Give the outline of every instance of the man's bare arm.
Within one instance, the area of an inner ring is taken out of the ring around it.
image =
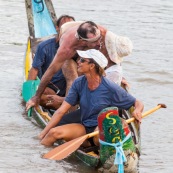
[[[41,97],[41,96],[43,93],[50,80],[51,80],[53,76],[61,67],[63,63],[64,62],[55,61],[54,63],[52,62],[48,69],[46,71],[41,80],[40,84],[36,93],[36,96]]]
[[[27,103],[26,106],[26,108],[27,112],[30,108],[39,104],[41,96],[43,93],[47,85],[52,78],[52,77],[57,71],[61,69],[62,66],[65,61],[65,60],[70,59],[74,56],[75,52],[74,50],[69,47],[67,47],[63,46],[59,48],[55,56],[55,57],[49,67],[45,73],[42,78],[39,86],[35,96],[30,99]]]
[[[72,58],[76,52],[73,47],[73,43],[69,44],[69,41],[68,36],[67,38],[62,40],[59,48],[55,56],[55,57],[49,67],[45,73],[42,78],[39,86],[35,96],[30,99],[27,103],[26,106],[26,110],[29,110],[30,108],[39,104],[41,96],[43,93],[47,85],[51,79],[54,74],[59,70],[60,70],[62,66],[65,61]]]

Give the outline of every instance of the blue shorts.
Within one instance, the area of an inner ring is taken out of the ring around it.
[[[78,123],[84,125],[81,123],[81,119],[80,110],[79,108],[78,110],[71,112],[63,116],[61,120],[58,124],[58,125],[62,125],[74,123]],[[91,133],[94,131],[97,126],[89,127],[84,126],[86,131],[86,134]]]

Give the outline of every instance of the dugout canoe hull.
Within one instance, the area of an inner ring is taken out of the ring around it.
[[[53,37],[56,32],[55,27],[57,18],[51,0],[45,0],[41,1],[33,0],[25,0],[27,17],[28,21],[29,36],[27,41],[27,45],[24,60],[24,80],[22,88],[22,94],[24,101],[28,101],[35,93],[37,89],[40,82],[39,79],[31,81],[27,81],[29,71],[31,67],[34,56],[38,43],[49,38]],[[110,167],[106,166],[106,162],[103,158],[105,157],[102,151],[99,151],[98,152],[98,147],[92,146],[94,147],[86,148],[81,147],[73,154],[77,157],[83,162],[90,166],[95,167],[103,167],[99,169],[101,173],[111,168],[110,164],[107,163]],[[51,118],[52,114],[50,110],[45,109],[41,106],[31,109],[28,113],[28,117],[32,119],[36,120],[37,124],[43,128],[45,127]],[[139,155],[140,151],[140,132],[138,124],[134,122],[127,125],[133,136],[131,137],[133,145],[133,153]],[[133,111],[133,107],[127,111],[119,110],[121,117],[125,119],[131,118],[131,112]],[[126,145],[126,150],[128,151],[132,149],[130,145],[129,149]],[[47,21],[49,27],[45,27],[45,22]],[[115,154],[113,151],[110,156]],[[129,165],[129,163],[125,163],[124,165]],[[98,120],[98,124],[101,122]],[[101,155],[97,154],[101,152]],[[101,149],[102,150],[102,146]],[[105,151],[105,147],[104,148]]]

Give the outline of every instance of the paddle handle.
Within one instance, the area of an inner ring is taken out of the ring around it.
[[[142,114],[142,118],[146,117],[147,116],[152,113],[161,108],[166,108],[166,105],[164,104],[158,104],[158,106],[154,107],[156,108],[150,109],[151,110],[145,112],[145,113]],[[128,123],[130,123],[134,121],[135,120],[134,116],[133,118],[131,118],[125,121]]]
[[[88,139],[89,138],[90,138],[99,134],[99,131],[95,131],[86,135]]]
[[[159,105],[154,108],[147,111],[142,114],[142,118],[143,118],[156,111],[161,108],[166,108],[166,105],[164,104],[157,104]],[[99,131],[95,131],[86,135],[86,138],[90,138],[99,134]],[[135,119],[136,118],[131,118],[125,121],[128,123],[130,123],[134,121]]]

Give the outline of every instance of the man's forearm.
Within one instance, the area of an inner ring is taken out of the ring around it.
[[[49,72],[47,76],[47,73],[45,73],[42,78],[37,91],[36,94],[36,96],[40,98],[43,93],[45,89],[52,77],[52,75],[49,75]]]
[[[55,73],[53,69],[55,68],[48,68],[46,72],[44,74],[41,79],[40,84],[36,93],[36,96],[40,98],[44,91],[49,82],[52,78],[52,76],[55,74],[56,70]]]

